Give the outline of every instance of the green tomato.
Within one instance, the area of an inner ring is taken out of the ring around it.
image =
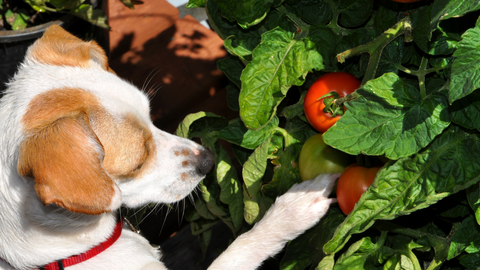
[[[355,162],[355,157],[335,149],[325,144],[321,132],[307,139],[301,150],[299,158],[299,164],[300,176],[303,181],[315,178],[317,176],[324,173],[341,173],[346,167]]]

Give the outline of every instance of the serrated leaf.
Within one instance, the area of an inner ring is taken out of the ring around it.
[[[217,61],[218,68],[226,75],[228,79],[232,82],[239,88],[241,88],[241,84],[240,77],[242,72],[245,67],[244,65],[238,58],[229,56],[223,59]]]
[[[480,91],[476,91],[471,94],[465,97],[455,101],[452,105],[450,109],[452,116],[452,122],[453,122],[462,126],[469,129],[476,129],[480,131]]]
[[[461,254],[465,249],[467,247],[474,241],[480,239],[480,227],[477,223],[474,216],[472,215],[462,221],[455,234],[452,239],[449,249],[447,260],[451,260]]]
[[[365,237],[351,245],[348,250],[337,259],[334,269],[336,270],[369,269],[378,269],[374,264],[374,256],[377,252],[377,250],[382,247],[375,244],[371,241],[370,237]]]
[[[419,92],[412,86],[403,82],[395,73],[387,73],[381,77],[370,81],[357,91],[360,97],[345,104],[347,108],[345,115],[332,127],[324,135],[325,142],[335,148],[353,155],[361,154],[372,155],[384,155],[391,160],[409,156],[426,146],[450,124],[450,115],[448,111],[448,103],[446,98],[443,94],[436,92],[432,93],[422,100]]]
[[[269,152],[269,148],[271,139],[271,136],[270,136],[264,140],[260,146],[255,149],[255,150],[244,164],[242,174],[247,193],[251,197],[255,197],[260,191],[262,181],[261,181],[266,169],[267,165],[267,160]]]
[[[306,74],[313,69],[320,69],[323,67],[321,55],[315,49],[313,43],[307,39],[299,40],[294,40],[294,33],[288,32],[280,28],[276,28],[263,34],[261,43],[253,52],[253,59],[246,67],[241,75],[242,86],[240,94],[240,116],[247,127],[251,129],[259,129],[266,125],[273,117],[279,104],[284,97],[291,86],[303,84]]]
[[[212,113],[206,112],[197,112],[186,116],[179,125],[175,133],[178,136],[191,139],[191,138],[198,137],[202,138],[208,135],[209,133],[220,130],[227,126],[228,122],[225,118]]]
[[[386,167],[380,170],[374,182],[362,196],[353,210],[346,219],[337,229],[334,236],[324,247],[324,251],[329,254],[340,250],[352,234],[362,232],[372,226],[377,219],[390,220],[402,215],[406,215],[417,210],[425,208],[443,198],[477,183],[480,179],[480,167],[476,164],[480,164],[480,142],[477,136],[468,133],[457,127],[452,126],[436,139],[422,152],[409,158],[403,158],[393,163],[387,163]]]
[[[231,0],[212,0],[215,1],[223,17],[224,17],[231,21],[236,21],[242,28],[246,29],[261,22],[265,18],[269,11],[274,1],[272,0],[245,0],[241,1]]]
[[[230,216],[235,229],[234,233],[240,229],[243,219],[243,198],[242,189],[238,179],[237,178],[237,173],[225,149],[217,144],[215,151],[216,174],[217,182],[221,189],[219,200],[223,203],[228,205]]]
[[[256,46],[260,43],[261,37],[260,38],[261,32],[260,28],[258,31],[253,31],[245,33],[243,31],[239,32],[235,35],[228,36],[224,41],[224,45],[227,50],[230,54],[234,55],[245,61],[247,60],[248,56],[251,56],[252,52]]]
[[[221,16],[220,12],[217,5],[214,0],[207,0],[205,8],[208,18],[208,20],[214,31],[224,40],[229,36],[237,34],[241,30],[237,23],[229,21]]]
[[[449,100],[450,104],[459,99],[468,95],[478,88],[480,87],[480,24],[477,24],[475,27],[468,30],[462,35],[462,40],[457,44],[458,48],[453,55],[456,58],[453,63],[451,74],[451,79],[449,95]]]
[[[419,8],[417,11],[411,14],[412,24],[414,30],[413,35],[415,43],[425,52],[429,52],[429,42],[432,36],[432,32],[437,29],[440,20],[445,20],[450,18],[462,16],[469,12],[472,12],[480,9],[480,2],[473,0],[436,0],[430,5]]]
[[[242,121],[238,118],[231,121],[227,127],[221,130],[219,134],[219,138],[223,139],[230,142],[248,149],[255,149],[269,137],[277,126],[278,128],[279,120],[276,116],[264,128],[256,131],[247,129]]]

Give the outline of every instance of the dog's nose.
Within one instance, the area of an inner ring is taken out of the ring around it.
[[[198,166],[196,170],[197,170],[198,174],[202,175],[206,175],[211,169],[213,166],[215,162],[213,153],[208,149],[206,148],[202,148],[204,149],[200,149],[200,163]]]

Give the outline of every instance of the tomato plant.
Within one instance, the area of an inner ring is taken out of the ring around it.
[[[364,193],[373,182],[377,174],[381,167],[372,167],[368,168],[360,166],[355,163],[346,168],[342,174],[341,174],[337,183],[336,193],[339,206],[343,213],[347,215],[351,212],[363,193]]]
[[[312,84],[307,92],[303,105],[306,117],[310,124],[318,131],[323,133],[339,120],[344,111],[343,105],[339,108],[333,108],[336,104],[332,104],[334,99],[342,98],[354,92],[360,85],[360,81],[354,76],[346,72],[332,72],[324,75],[319,78]],[[335,93],[333,96],[325,97],[325,95]],[[326,107],[326,101],[328,100],[330,106]]]
[[[417,270],[425,266],[429,269],[472,269],[480,265],[480,115],[480,22],[480,3],[476,0],[448,0],[420,1],[410,5],[378,0],[344,0],[332,1],[190,0],[188,7],[205,7],[210,24],[222,39],[229,56],[218,61],[218,67],[230,79],[226,90],[228,106],[238,113],[238,118],[231,120],[221,116],[201,112],[187,117],[179,126],[177,133],[188,138],[197,137],[215,153],[216,169],[201,184],[202,195],[189,219],[205,250],[211,235],[211,228],[220,218],[235,235],[259,220],[276,197],[301,180],[298,160],[303,146],[309,138],[318,132],[310,125],[307,113],[303,106],[310,85],[322,74],[345,72],[361,79],[360,87],[353,93],[334,102],[347,110],[323,135],[324,144],[347,154],[380,157],[387,161],[376,176],[375,185],[370,186],[347,217],[335,203],[317,226],[289,244],[280,262],[280,269],[289,269],[294,265],[296,269],[401,269],[408,265]],[[231,143],[233,156],[223,149],[225,141]],[[416,250],[423,251],[417,258]]]
[[[299,156],[299,166],[300,176],[302,180],[307,180],[312,179],[323,173],[340,173],[349,165],[354,162],[355,158],[345,153],[332,148],[324,143],[322,136],[322,134],[318,133],[311,137],[304,143]]]

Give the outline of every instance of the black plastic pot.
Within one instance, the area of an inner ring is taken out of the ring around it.
[[[27,49],[37,38],[41,37],[46,29],[50,26],[56,24],[66,28],[75,18],[70,15],[66,15],[57,20],[33,27],[21,30],[11,31],[0,31],[0,91],[2,91],[6,88],[5,84],[15,73],[19,65],[23,60]]]

